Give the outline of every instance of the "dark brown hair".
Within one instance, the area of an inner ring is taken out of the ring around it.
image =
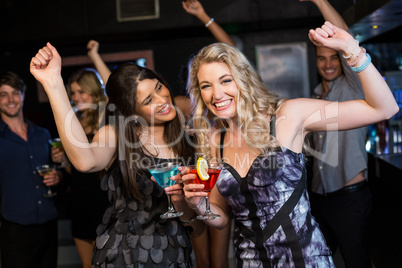
[[[22,93],[25,93],[26,89],[26,86],[24,82],[16,73],[10,72],[6,72],[0,75],[0,86],[5,85],[7,85],[15,89],[16,89]]]
[[[118,139],[117,157],[118,165],[113,165],[112,168],[119,169],[123,182],[123,195],[127,198],[131,196],[140,201],[142,197],[137,188],[137,184],[136,180],[142,178],[138,174],[140,167],[137,165],[130,165],[131,154],[134,153],[143,158],[150,153],[145,152],[146,149],[142,146],[128,146],[128,144],[140,144],[138,125],[134,120],[126,120],[133,117],[136,113],[137,99],[136,97],[138,84],[145,79],[156,79],[168,88],[171,95],[171,90],[169,86],[162,76],[149,69],[141,67],[133,63],[123,63],[114,69],[108,80],[106,87],[106,91],[109,99],[106,109],[106,124],[114,125]],[[179,117],[179,112],[174,119],[165,123],[164,134],[163,133],[166,144],[172,144],[171,148],[175,155],[187,160],[193,158],[193,149],[189,143],[189,141],[186,137],[178,138],[183,134],[182,121]]]

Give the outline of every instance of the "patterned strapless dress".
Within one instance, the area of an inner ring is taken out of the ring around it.
[[[229,204],[235,220],[234,241],[235,255],[238,267],[335,267],[329,250],[317,223],[311,214],[306,184],[304,156],[285,148],[264,156],[257,157],[245,177],[241,178],[234,168],[223,162],[224,167],[216,184],[219,191]]]

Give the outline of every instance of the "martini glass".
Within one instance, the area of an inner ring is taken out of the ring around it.
[[[63,146],[61,141],[60,138],[52,138],[54,139],[49,139],[48,141],[51,146],[57,148],[61,150],[63,150]],[[65,164],[63,160],[62,161],[61,163],[57,165],[57,168],[64,168],[65,166]]]
[[[40,165],[36,167],[36,169],[39,175],[43,177],[44,176],[48,175],[57,168],[53,165]],[[57,195],[57,193],[53,192],[51,188],[52,187],[48,187],[47,193],[42,196],[47,197],[51,197]]]
[[[54,139],[49,139],[48,141],[50,145],[60,149],[63,149],[63,146],[61,142],[60,138],[52,138]]]
[[[194,166],[190,166],[190,174],[195,174],[197,178],[193,180],[193,183],[199,184],[203,184],[204,186],[203,191],[208,193],[208,196],[205,196],[206,204],[206,208],[205,212],[201,215],[198,215],[196,218],[200,220],[212,220],[221,217],[219,214],[214,214],[210,209],[209,194],[213,187],[214,187],[219,176],[222,168],[223,167],[219,164],[210,163],[209,165],[208,163],[208,169],[207,174],[208,172],[209,178],[206,180],[202,180],[197,173],[197,168],[194,164]]]
[[[166,162],[161,164],[153,165],[149,166],[148,169],[159,185],[164,188],[174,185],[175,182],[170,179],[173,176],[177,175],[179,171],[178,170],[179,165],[180,167],[180,162]],[[168,211],[160,216],[160,218],[165,219],[178,217],[184,214],[182,212],[176,211],[173,206],[170,195],[168,195]]]

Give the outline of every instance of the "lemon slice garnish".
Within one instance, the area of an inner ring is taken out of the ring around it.
[[[209,179],[208,170],[208,164],[206,160],[204,158],[200,157],[197,162],[197,173],[200,179],[205,181]]]

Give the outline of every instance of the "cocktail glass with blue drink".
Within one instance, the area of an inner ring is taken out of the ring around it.
[[[148,169],[151,174],[162,188],[165,188],[174,185],[175,182],[170,179],[173,176],[177,175],[179,171],[178,170],[179,165],[180,167],[180,162],[166,162],[161,164],[153,165],[149,166]],[[176,211],[173,206],[170,195],[168,195],[168,211],[160,216],[163,219],[178,217],[184,214],[182,212]]]

